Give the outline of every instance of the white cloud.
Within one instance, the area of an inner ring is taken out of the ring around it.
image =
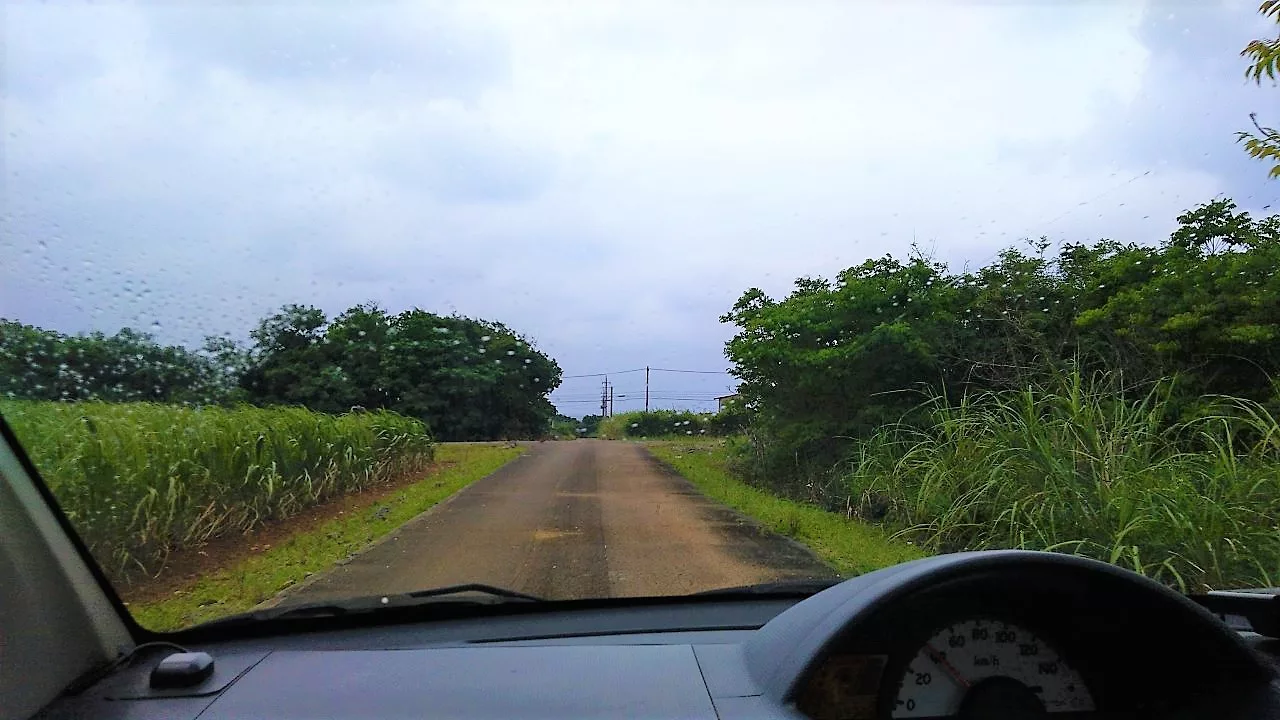
[[[750,285],[781,294],[797,275],[826,275],[884,252],[903,254],[913,239],[952,263],[981,262],[1021,236],[1155,240],[1168,231],[1175,213],[1218,193],[1260,187],[1236,154],[1207,159],[1172,150],[1194,139],[1231,146],[1230,117],[1247,115],[1247,89],[1201,78],[1188,92],[1169,71],[1171,56],[1199,68],[1256,27],[1246,8],[1218,9],[1211,17],[1231,33],[1174,34],[1164,8],[1134,4],[716,3],[474,3],[430,6],[109,7],[8,7],[4,96],[5,214],[0,251],[18,260],[0,265],[0,314],[66,330],[159,324],[165,338],[192,341],[209,332],[244,332],[253,319],[284,302],[312,302],[334,312],[364,300],[495,318],[534,336],[571,374],[647,362],[722,367],[721,344],[731,332],[715,320]],[[1218,108],[1212,119],[1159,112],[1173,103]]]

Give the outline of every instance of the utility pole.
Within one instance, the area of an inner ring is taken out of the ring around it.
[[[601,409],[601,418],[607,417],[608,407],[608,380],[606,375],[602,386]]]
[[[649,413],[649,380],[650,368],[646,365],[645,372],[645,413]]]
[[[614,394],[615,387],[609,387],[609,415],[611,418],[613,414]]]

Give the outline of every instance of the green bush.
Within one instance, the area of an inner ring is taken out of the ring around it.
[[[618,414],[604,419],[599,425],[598,432],[600,437],[609,439],[703,436],[712,434],[712,415],[687,411],[667,410],[656,410],[648,412],[638,411]]]
[[[740,433],[745,430],[749,422],[749,411],[741,401],[734,399],[729,401],[728,405],[712,416],[708,422],[708,434],[714,434],[720,436],[726,436]]]
[[[609,439],[679,437],[724,436],[739,434],[747,426],[748,412],[743,406],[731,406],[720,413],[698,413],[690,411],[671,410],[639,411],[618,414],[600,421],[598,436]]]
[[[198,544],[217,535],[251,530],[271,520],[289,517],[307,507],[405,473],[422,471],[432,461],[434,447],[423,423],[387,411],[328,415],[299,408],[194,408],[143,403],[0,401],[0,409],[83,539],[114,580],[127,581],[132,573],[155,571],[170,551]]]
[[[959,271],[914,251],[905,260],[888,257],[868,260],[829,278],[799,278],[790,294],[775,299],[757,288],[748,289],[720,320],[736,327],[725,351],[740,382],[737,393],[752,408],[753,476],[799,494],[828,474],[858,439],[870,438],[885,424],[930,422],[917,414],[918,392],[923,386],[952,398],[1013,390],[1048,381],[1074,364],[1087,372],[1120,372],[1130,387],[1147,387],[1174,377],[1164,408],[1172,421],[1199,417],[1207,399],[1221,394],[1267,403],[1276,398],[1271,378],[1280,377],[1280,229],[1280,214],[1257,219],[1221,198],[1181,214],[1171,235],[1157,246],[1102,240],[1089,244],[1064,243],[1054,255],[1047,240],[1005,250],[983,267]]]

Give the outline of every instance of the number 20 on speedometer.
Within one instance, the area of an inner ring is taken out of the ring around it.
[[[901,679],[891,713],[894,718],[963,716],[972,717],[1020,717],[1048,713],[1094,710],[1094,702],[1079,673],[1064,662],[1053,648],[1022,627],[996,620],[971,619],[950,625],[936,634],[913,657]]]

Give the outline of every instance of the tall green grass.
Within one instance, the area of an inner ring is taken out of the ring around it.
[[[248,531],[271,520],[286,518],[307,507],[401,474],[422,470],[432,461],[434,445],[422,422],[388,412],[364,412],[333,416],[296,408],[195,408],[138,403],[3,401],[0,409],[81,536],[114,580],[124,582],[159,568],[169,552],[227,533]]]
[[[882,520],[932,552],[998,548],[1054,550],[1089,556],[1130,568],[1187,591],[1280,582],[1280,424],[1261,404],[1225,397],[1190,421],[1172,423],[1166,384],[1142,396],[1124,400],[1108,377],[1087,381],[1076,373],[1051,386],[1030,387],[1020,392],[979,394],[953,403],[938,395],[929,399],[926,424],[887,427],[859,445],[842,479],[851,504],[862,516]]]

